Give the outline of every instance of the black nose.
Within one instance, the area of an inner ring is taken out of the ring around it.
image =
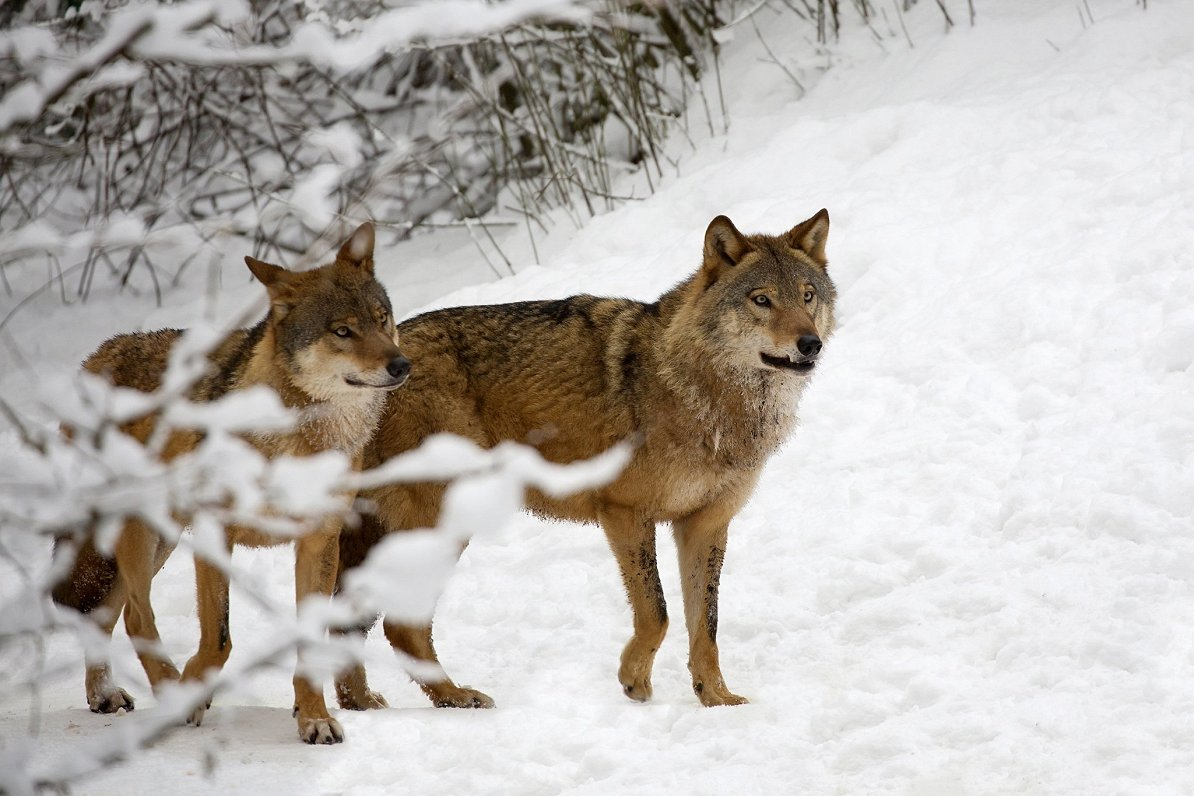
[[[397,356],[389,361],[386,366],[387,372],[395,379],[403,379],[409,374],[411,367],[411,362],[403,356]]]
[[[803,356],[812,357],[818,355],[822,347],[822,342],[820,338],[815,335],[807,334],[798,338],[797,345],[798,350]]]

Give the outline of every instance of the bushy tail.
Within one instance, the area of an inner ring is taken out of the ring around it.
[[[70,572],[53,588],[52,597],[55,603],[72,608],[82,613],[89,613],[102,603],[114,586],[118,573],[115,561],[100,554],[92,540],[88,539],[79,548]],[[64,546],[77,544],[69,537],[60,537],[55,540],[55,556]]]

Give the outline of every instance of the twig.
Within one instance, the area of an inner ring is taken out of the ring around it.
[[[946,31],[948,32],[954,25],[953,21],[948,12],[943,0],[935,0],[944,17],[946,25]]]
[[[903,18],[903,13],[900,6],[899,0],[892,0],[900,26],[909,45],[909,49],[915,49],[915,46],[911,39]]]
[[[787,66],[782,63],[768,45],[758,28],[753,19],[751,19],[751,24],[761,45],[770,57],[770,62],[778,66],[798,89],[801,97],[807,92],[803,85],[796,76]]]

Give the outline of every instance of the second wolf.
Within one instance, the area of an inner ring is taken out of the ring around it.
[[[528,493],[527,505],[539,515],[600,524],[617,559],[633,613],[633,633],[621,656],[618,678],[627,697],[639,701],[650,698],[652,662],[669,625],[656,559],[656,524],[670,522],[679,553],[692,686],[704,706],[745,703],[723,681],[717,644],[719,583],[729,523],[748,499],[767,459],[794,429],[797,405],[834,323],[835,288],[825,268],[829,213],[823,210],[780,236],[744,235],[723,215],[708,225],[700,270],[652,303],[581,295],[569,299],[447,309],[419,316],[399,325],[404,350],[421,365],[405,389],[391,394],[380,427],[364,454],[368,468],[419,445],[430,434],[449,431],[488,447],[506,439],[531,443],[550,461],[570,462],[591,457],[626,439],[638,446],[629,465],[612,484],[563,499]],[[367,493],[376,510],[360,529],[341,538],[341,573],[363,561],[369,550],[385,533],[435,525],[445,484],[393,485]],[[427,695],[439,706],[486,707],[494,704],[484,693],[458,686],[445,675],[416,678]],[[428,664],[437,663],[429,626],[414,627],[386,621],[384,631],[394,648]],[[385,706],[385,700],[369,689],[363,667],[357,666],[336,680],[339,705],[355,709]]]
[[[254,327],[231,332],[210,354],[207,374],[192,387],[190,398],[196,402],[214,401],[240,389],[263,385],[277,392],[282,402],[299,413],[297,425],[288,431],[250,434],[246,437],[265,457],[306,456],[332,449],[344,453],[359,470],[363,447],[383,410],[383,395],[405,383],[411,364],[399,351],[388,295],[374,276],[374,229],[365,223],[341,247],[334,262],[310,271],[297,273],[247,257],[247,266],[269,292],[270,313]],[[222,667],[230,653],[227,576],[217,567],[197,557],[195,562],[200,626],[200,646],[181,674],[162,653],[150,598],[150,582],[174,548],[138,517],[124,521],[112,558],[101,557],[92,538],[83,543],[70,573],[54,588],[54,601],[91,615],[103,631],[110,634],[121,612],[154,691],[166,682],[201,678],[210,670]],[[151,393],[161,385],[171,350],[183,332],[168,330],[120,335],[105,342],[84,364],[86,370],[102,375],[115,384]],[[294,539],[296,599],[332,591],[342,520],[338,514],[322,518],[311,531]],[[308,743],[336,743],[344,738],[340,725],[327,711],[322,685],[296,672],[294,712],[300,737]],[[112,682],[107,661],[88,660],[86,693],[91,710],[106,713],[134,707],[130,695]],[[225,528],[226,543],[260,547],[289,541],[240,524]],[[174,430],[165,446],[162,459],[169,460],[193,450],[203,438],[196,431]],[[144,443],[152,435],[159,417],[150,415],[125,423],[122,431]],[[201,705],[189,720],[198,725],[205,708]]]

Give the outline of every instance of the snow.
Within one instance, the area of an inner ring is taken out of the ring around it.
[[[731,118],[729,134],[673,146],[680,167],[654,196],[538,240],[539,266],[515,230],[502,242],[519,274],[482,285],[488,271],[469,243],[449,235],[378,250],[378,270],[398,309],[596,293],[652,298],[696,267],[704,225],[723,212],[745,231],[780,232],[825,205],[833,218],[828,250],[839,293],[839,327],[801,407],[801,429],[769,465],[755,496],[733,524],[723,575],[719,643],[728,684],[752,705],[704,710],[690,691],[683,624],[676,620],[656,659],[653,701],[639,706],[621,696],[615,668],[631,625],[616,567],[599,530],[521,517],[472,541],[439,604],[436,642],[448,673],[496,698],[496,711],[435,711],[403,674],[381,637],[364,646],[372,687],[387,696],[391,710],[337,714],[348,740],[335,748],[309,748],[294,740],[288,660],[218,697],[201,728],[183,728],[126,764],[81,785],[78,792],[572,793],[1178,793],[1194,791],[1194,424],[1194,267],[1194,158],[1194,17],[1180,0],[1089,0],[1093,25],[1062,0],[977,1],[978,24],[945,32],[931,2],[906,13],[910,50],[895,19],[881,46],[855,25],[827,62],[790,23],[755,13],[766,42],[809,91],[804,97],[743,24],[735,28],[723,72]],[[160,311],[137,295],[67,309],[44,294],[2,328],[3,397],[29,410],[30,362],[42,373],[67,372],[105,335],[133,328],[192,324],[210,309],[186,280]],[[48,658],[61,669],[41,692],[37,749],[24,749],[30,702],[24,689],[0,696],[0,758],[41,766],[126,719],[86,711],[78,646],[57,641]],[[168,652],[183,661],[196,643],[190,562],[177,555],[155,582],[154,605]],[[231,669],[268,640],[270,620],[242,595],[233,595]],[[236,558],[279,601],[293,592],[289,552],[237,551]],[[148,709],[154,703],[126,639],[115,643],[115,677]],[[665,528],[659,537],[663,584],[675,618],[682,614],[673,547]],[[251,293],[236,251],[228,256],[219,313]]]

